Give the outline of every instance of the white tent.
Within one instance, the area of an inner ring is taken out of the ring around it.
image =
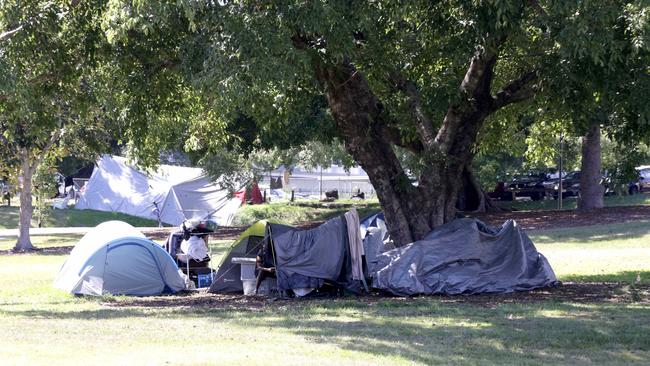
[[[138,295],[142,296],[177,292],[185,289],[185,283],[176,264],[169,254],[157,244],[145,238],[144,235],[127,223],[119,221],[109,221],[99,225],[89,232],[77,243],[55,279],[54,286],[71,293],[100,296],[106,294]]]
[[[200,218],[211,212],[213,220],[220,224],[225,225],[230,223],[236,211],[241,204],[241,200],[234,198],[230,198],[227,191],[211,182],[203,176],[198,177],[175,185],[170,188],[160,209],[161,221],[169,223],[180,223],[186,218],[190,218],[195,217]]]
[[[228,225],[241,202],[235,198],[229,198],[228,191],[211,182],[203,174],[202,169],[163,165],[153,172],[145,172],[127,163],[125,158],[115,156],[105,155],[97,162],[97,166],[85,187],[80,198],[75,207],[79,209],[90,209],[113,212],[117,212],[157,220],[156,205],[162,222],[178,226],[185,219],[211,215],[219,225]]]

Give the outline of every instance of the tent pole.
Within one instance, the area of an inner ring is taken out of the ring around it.
[[[323,177],[322,166],[320,166],[320,173],[319,190],[319,200],[322,199],[323,199]]]

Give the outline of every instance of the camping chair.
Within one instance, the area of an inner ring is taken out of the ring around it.
[[[171,233],[165,244],[165,249],[176,262],[179,268],[195,283],[198,288],[210,286],[213,280],[214,272],[211,267],[211,250],[208,241],[208,235],[215,231],[203,223],[190,223],[186,221],[181,226],[181,230]],[[184,240],[189,240],[193,237],[197,237],[201,239],[205,242],[207,253],[203,259],[198,260],[190,257],[181,251],[181,245]]]
[[[70,201],[71,197],[68,195],[67,195],[62,199],[57,199],[53,201],[52,206],[53,209],[61,209],[61,210],[69,208],[68,207],[68,202]]]

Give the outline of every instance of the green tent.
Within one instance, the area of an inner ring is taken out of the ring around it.
[[[232,258],[255,258],[260,248],[265,235],[267,220],[261,220],[252,225],[238,237],[230,247],[220,263],[209,292],[218,293],[239,293],[243,292],[243,285],[241,278],[240,265],[232,262]]]

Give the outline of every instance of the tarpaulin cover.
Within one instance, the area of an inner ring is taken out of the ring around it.
[[[277,224],[269,224],[270,235],[274,245],[273,249],[275,253],[278,289],[283,290],[302,288],[316,288],[321,287],[325,279],[341,284],[346,287],[352,284],[351,262],[349,253],[348,230],[344,217],[340,216],[310,230],[303,230]]]
[[[555,274],[545,257],[539,253],[525,232],[512,220],[506,221],[501,228],[490,228],[477,219],[458,219],[435,229],[422,240],[378,254],[368,265],[372,272],[372,286],[400,296],[423,294],[455,294],[504,293],[533,289],[553,285],[557,282]],[[379,229],[376,235],[383,235]]]

